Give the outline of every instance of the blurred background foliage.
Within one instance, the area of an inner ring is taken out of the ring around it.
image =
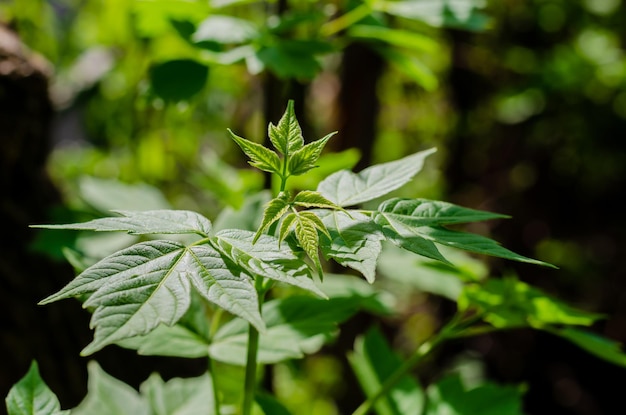
[[[0,20],[15,30],[26,45],[46,59],[52,72],[50,94],[56,110],[51,136],[54,145],[47,166],[66,203],[57,209],[55,220],[105,215],[109,210],[169,207],[197,210],[214,220],[222,210],[238,210],[248,198],[271,185],[262,174],[247,168],[243,156],[227,137],[226,128],[257,142],[265,141],[267,122],[276,122],[288,99],[294,99],[307,141],[338,130],[328,147],[337,152],[321,158],[319,170],[294,182],[294,186],[310,188],[331,171],[387,161],[433,146],[439,149],[422,174],[400,195],[442,199],[466,206],[512,215],[512,220],[483,224],[472,230],[491,236],[513,250],[560,266],[559,272],[494,260],[479,266],[467,258],[467,267],[477,274],[513,274],[581,308],[609,316],[594,330],[620,342],[626,342],[626,279],[623,207],[619,200],[626,183],[626,30],[626,4],[621,0],[505,0],[321,1],[179,0],[17,0],[0,2]],[[503,382],[526,382],[525,410],[530,414],[604,414],[619,406],[623,373],[544,333],[517,331],[478,337],[446,347],[432,369],[449,365],[474,367]],[[347,378],[331,349],[301,364],[276,366],[274,391],[302,414],[303,402],[312,402],[310,414],[342,413],[333,402],[352,393],[336,386]],[[402,315],[386,322],[396,347],[409,349],[438,327],[454,304],[445,299],[454,285],[425,288],[419,285],[403,301]],[[67,242],[88,257],[101,254],[104,241],[73,240]],[[405,276],[392,272],[399,259],[390,252],[379,269],[397,283],[406,284]],[[58,241],[42,233],[35,244],[61,257]],[[128,241],[110,240],[110,250]]]

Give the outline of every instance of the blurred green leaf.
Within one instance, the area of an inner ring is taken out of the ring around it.
[[[544,330],[561,337],[575,344],[587,352],[611,363],[619,366],[626,367],[626,354],[623,352],[621,344],[608,338],[599,335],[591,332],[572,327],[567,327],[557,328],[549,327]]]
[[[265,415],[290,415],[290,412],[273,396],[269,394],[265,393],[258,393],[258,391],[255,395],[255,399],[256,403],[260,406],[263,411]]]
[[[154,373],[145,381],[141,384],[140,388],[141,394],[149,404],[153,415],[198,415],[202,414],[211,415],[219,415],[214,412],[213,380],[210,374],[206,372],[199,377],[183,378],[174,378],[164,382],[160,375]]]
[[[436,27],[449,27],[468,30],[478,31],[484,29],[488,22],[487,16],[479,11],[486,6],[486,0],[415,0],[393,1],[384,0],[373,2],[374,8],[399,17],[418,20]]]
[[[208,41],[225,44],[235,44],[247,42],[259,36],[257,29],[252,23],[246,20],[225,15],[211,15],[200,23],[192,38],[193,42],[199,42]]]
[[[436,75],[414,55],[399,49],[393,49],[386,46],[382,46],[374,45],[373,48],[396,68],[407,76],[412,80],[423,87],[427,91],[434,91],[438,86],[438,79]]]
[[[372,397],[392,374],[402,366],[403,360],[396,355],[388,344],[380,330],[373,327],[355,341],[354,351],[348,353],[348,360],[359,382],[367,397]],[[405,374],[391,389],[389,393],[379,399],[373,407],[379,415],[421,415],[425,402],[424,393],[417,380]]]
[[[209,73],[209,68],[205,65],[190,59],[178,59],[167,61],[153,65],[150,69],[150,78],[152,89],[156,95],[166,101],[170,101],[174,102],[187,100],[200,92],[204,87],[207,81]]]
[[[358,24],[349,27],[347,34],[351,38],[367,40],[377,40],[393,46],[404,48],[419,52],[436,53],[440,46],[439,42],[424,34],[413,31],[391,28],[383,26],[373,25]]]

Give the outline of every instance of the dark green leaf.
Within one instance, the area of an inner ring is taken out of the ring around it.
[[[40,376],[37,362],[33,361],[26,375],[11,388],[5,400],[8,415],[56,415],[69,414],[69,411],[61,411],[61,407],[58,399],[54,393],[48,387]]]
[[[281,162],[277,154],[264,146],[250,141],[238,136],[229,129],[228,130],[232,138],[250,159],[250,164],[260,169],[261,170],[279,174],[281,173]]]
[[[257,392],[255,395],[255,400],[260,407],[263,411],[265,415],[291,415],[289,411],[273,396],[269,394],[265,393],[261,393]]]
[[[343,207],[355,205],[375,199],[401,187],[413,178],[422,168],[424,159],[436,150],[430,149],[403,158],[395,161],[372,166],[365,169],[358,174],[345,170],[334,173],[321,182],[317,189],[323,196]]]
[[[626,354],[623,352],[621,344],[610,339],[588,331],[584,331],[574,327],[552,328],[546,328],[547,331],[564,338],[580,347],[595,356],[614,364],[624,367],[626,367]]]
[[[209,71],[208,67],[196,61],[187,59],[167,61],[150,67],[150,77],[152,88],[155,94],[166,101],[182,101],[187,100],[201,91],[204,87],[208,77]]]

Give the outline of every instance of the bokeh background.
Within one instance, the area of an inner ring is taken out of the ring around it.
[[[515,0],[495,1],[451,0],[377,1],[107,0],[4,0],[0,2],[0,180],[4,241],[0,259],[0,388],[4,396],[36,357],[45,378],[66,408],[78,404],[86,390],[86,361],[78,352],[89,341],[88,314],[71,301],[38,308],[36,303],[71,279],[74,271],[63,257],[62,245],[95,257],[120,245],[119,239],[83,239],[71,233],[48,234],[28,229],[28,224],[94,217],[116,208],[172,207],[196,210],[213,219],[222,209],[238,209],[247,197],[269,186],[264,176],[248,168],[243,156],[228,139],[226,127],[259,143],[265,139],[267,122],[276,122],[292,98],[306,139],[313,140],[338,129],[329,146],[337,154],[324,160],[319,176],[338,168],[359,168],[437,146],[425,169],[405,191],[408,195],[441,199],[469,207],[509,214],[513,219],[482,224],[471,230],[494,238],[513,251],[558,265],[559,271],[497,260],[484,260],[492,275],[512,274],[580,308],[607,315],[592,330],[621,343],[626,341],[626,256],[623,195],[626,183],[626,6],[622,0]],[[545,333],[517,330],[477,337],[447,345],[438,355],[437,364],[444,365],[461,355],[472,357],[492,380],[528,385],[523,407],[529,415],[599,415],[620,413],[626,372]],[[330,347],[289,379],[311,403],[311,413],[339,413],[360,400],[360,392],[338,386],[343,377],[327,375],[341,370],[341,347]],[[136,386],[156,369],[166,377],[199,374],[204,366],[192,360],[146,358],[112,347],[94,356],[109,373]],[[385,323],[395,344],[429,334],[450,312],[451,303],[418,293],[402,317]],[[309,186],[320,178],[313,176],[300,184]],[[280,380],[283,369],[279,366],[273,376]]]

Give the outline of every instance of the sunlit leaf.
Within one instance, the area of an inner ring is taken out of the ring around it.
[[[217,244],[228,256],[234,262],[252,276],[266,278],[298,287],[324,297],[324,293],[319,290],[311,278],[309,268],[307,264],[294,255],[290,250],[280,249],[278,239],[268,235],[262,235],[253,243],[254,234],[248,231],[234,230],[223,230],[216,235]]]
[[[287,167],[288,172],[292,175],[301,175],[316,167],[317,167],[317,162],[323,149],[327,142],[335,133],[331,133],[316,141],[312,142],[297,150],[290,155]]]
[[[358,338],[355,342],[354,349],[348,356],[350,364],[359,382],[367,397],[371,397],[377,393],[385,381],[397,370],[403,365],[402,359],[393,352],[380,330],[374,328],[367,331],[365,335]],[[416,379],[405,374],[385,396],[378,400],[374,407],[379,415],[421,415],[425,404],[424,392]]]
[[[297,214],[295,213],[290,213],[283,218],[279,231],[279,243],[283,243],[282,242],[288,235],[296,218],[297,218]]]
[[[375,25],[357,24],[349,27],[347,31],[347,35],[353,38],[359,39],[378,40],[389,44],[395,46],[423,52],[434,53],[440,48],[440,43],[435,40],[431,37],[417,32]]]
[[[337,209],[341,210],[341,208],[337,205],[323,196],[318,192],[303,190],[296,195],[293,201],[294,205],[306,208],[317,207],[315,208],[332,209]]]
[[[151,413],[155,415],[198,415],[202,414],[211,415],[219,415],[214,412],[213,380],[210,374],[205,372],[202,376],[187,378],[174,378],[164,382],[162,378],[156,373],[152,374],[148,379],[141,384],[140,388],[141,394],[148,403],[151,409]]]
[[[195,42],[210,41],[225,44],[234,44],[247,42],[259,36],[258,31],[254,25],[248,21],[230,16],[222,15],[210,15],[198,25],[198,27],[191,39]]]
[[[260,144],[255,143],[238,136],[228,129],[231,137],[248,157],[250,158],[250,164],[255,167],[259,168],[261,170],[281,174],[281,162],[277,154],[269,149]]]
[[[125,231],[131,234],[176,234],[195,233],[205,237],[209,235],[211,231],[211,225],[210,221],[201,215],[195,212],[182,210],[165,210],[135,211],[115,210],[123,217],[111,217],[95,219],[87,222],[79,223],[56,225],[37,225],[31,226],[36,228],[59,229],[91,230],[94,231]]]
[[[283,299],[271,300],[264,304],[262,314],[267,330],[259,336],[258,362],[262,364],[271,364],[286,360],[301,358],[306,354],[314,353],[335,336],[338,324],[344,321],[357,311],[361,300],[357,298],[332,298],[328,300],[311,297],[297,296],[291,296]],[[235,319],[222,326],[215,335],[209,350],[210,356],[219,361],[239,365],[245,365],[248,334],[248,324],[243,320]]]
[[[264,210],[263,217],[261,225],[255,235],[255,241],[259,238],[261,234],[267,230],[273,223],[277,221],[289,210],[290,206],[289,200],[290,196],[289,192],[281,192],[277,197],[268,202]]]
[[[268,133],[270,140],[275,148],[282,154],[286,156],[290,155],[303,147],[304,141],[301,128],[295,114],[294,105],[294,101],[289,99],[285,112],[276,126],[270,123],[268,127]]]
[[[61,407],[58,398],[50,389],[43,380],[40,375],[37,362],[33,361],[26,375],[21,379],[10,389],[8,394],[5,399],[8,415],[58,415],[69,414],[69,411],[61,411]]]
[[[315,212],[320,216],[330,235],[328,239],[322,239],[320,247],[325,257],[334,259],[337,263],[359,271],[370,283],[375,280],[377,259],[381,251],[381,241],[385,239],[378,226],[367,215],[354,211],[349,216],[346,212],[326,210]]]
[[[484,8],[486,4],[486,0],[396,0],[392,1],[386,0],[382,1],[374,2],[374,6],[378,9],[399,17],[418,20],[436,27],[450,27],[469,30],[481,30],[485,28],[488,21],[485,15],[478,10]]]
[[[84,271],[59,292],[43,300],[41,304],[85,294],[91,295],[83,306],[95,308],[91,323],[96,330],[93,342],[82,351],[84,355],[92,353],[107,345],[124,339],[146,334],[161,324],[172,325],[180,319],[189,307],[191,286],[195,288],[205,298],[228,311],[245,319],[262,330],[263,324],[258,312],[258,299],[253,286],[245,275],[235,275],[217,251],[206,245],[186,246],[176,242],[160,240],[140,243],[109,256]]]
[[[513,278],[505,278],[503,279],[489,279],[485,284],[467,284],[458,301],[459,310],[464,310],[472,308],[478,309],[482,314],[485,321],[498,328],[530,326],[536,328],[541,328],[552,325],[577,325],[588,326],[604,316],[599,314],[586,312],[569,306],[543,293],[538,289]]]
[[[321,278],[323,274],[322,267],[319,257],[318,250],[319,246],[318,225],[315,221],[303,214],[307,212],[303,212],[295,216],[295,235],[299,244],[304,250],[308,256],[314,263],[320,277]]]
[[[425,158],[436,151],[434,149],[429,149],[403,158],[398,160],[368,167],[357,174],[344,170],[334,173],[321,182],[317,189],[323,196],[343,207],[355,205],[375,199],[401,187],[408,182],[422,169]]]

